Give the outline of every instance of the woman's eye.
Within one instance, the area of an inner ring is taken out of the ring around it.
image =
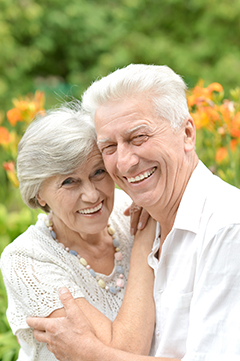
[[[106,172],[105,169],[98,169],[95,173],[95,175],[101,175],[105,173]]]
[[[70,185],[74,183],[74,179],[72,178],[69,178],[65,179],[62,183],[62,185]]]

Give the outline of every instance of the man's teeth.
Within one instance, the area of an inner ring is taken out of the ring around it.
[[[155,172],[156,168],[155,166],[151,171],[145,172],[144,173],[133,178],[134,177],[130,178],[127,178],[128,182],[131,183],[138,182],[142,180],[147,178]]]
[[[91,208],[77,211],[81,214],[89,214],[94,213],[101,209],[102,207],[102,203],[99,204],[99,205],[93,208]]]

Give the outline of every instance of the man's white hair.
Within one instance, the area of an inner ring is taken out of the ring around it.
[[[131,64],[126,67],[115,71],[107,76],[97,80],[84,92],[82,99],[82,107],[91,117],[92,121],[94,121],[95,114],[98,108],[102,105],[106,105],[108,102],[134,98],[144,94],[150,98],[157,114],[159,118],[164,119],[170,122],[172,129],[176,129],[180,127],[184,120],[190,116],[187,105],[186,94],[187,87],[182,78],[167,66],[136,64]]]

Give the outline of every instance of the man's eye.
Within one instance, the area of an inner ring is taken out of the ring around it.
[[[112,144],[114,145],[109,145],[105,147],[102,149],[101,150],[102,154],[105,155],[109,155],[113,154],[116,150],[116,145]]]
[[[139,145],[140,145],[148,140],[148,136],[144,134],[142,134],[135,136],[132,140],[132,142],[133,144],[138,146]]]

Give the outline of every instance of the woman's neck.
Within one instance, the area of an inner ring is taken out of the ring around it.
[[[66,226],[60,219],[53,214],[52,220],[53,222],[53,229],[57,236],[57,240],[61,243],[66,247],[77,252],[81,257],[85,258],[95,271],[100,273],[109,274],[112,272],[114,265],[114,250],[113,241],[107,230],[107,225],[104,229],[97,233],[92,234],[88,234],[74,231]]]

